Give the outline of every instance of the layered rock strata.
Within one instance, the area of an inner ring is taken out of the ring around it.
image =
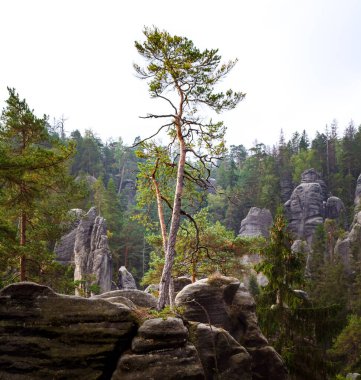
[[[188,320],[209,324],[227,331],[239,345],[245,348],[252,360],[252,378],[257,379],[266,379],[271,380],[288,378],[287,372],[284,364],[281,358],[273,348],[269,346],[267,341],[260,330],[258,324],[257,317],[255,311],[255,301],[245,288],[241,287],[238,280],[221,276],[215,278],[200,280],[187,286],[178,294],[175,301],[177,306],[184,308],[184,317]],[[245,365],[244,357],[240,362],[241,367]]]
[[[54,293],[50,288],[32,283],[19,283],[6,287],[0,291],[0,378],[12,380],[33,379],[109,379],[116,366],[117,360],[122,352],[129,346],[134,335],[136,326],[135,319],[129,308],[120,305],[116,306],[102,299],[91,300],[74,296],[65,296]]]
[[[217,277],[208,282],[202,281],[186,286],[177,297],[185,309],[185,315],[194,321],[172,317],[141,320],[146,315],[151,316],[149,308],[135,305],[134,294],[143,292],[136,290],[121,290],[89,299],[56,294],[50,288],[32,283],[20,283],[9,286],[0,291],[0,378],[13,380],[38,379],[101,379],[105,380],[132,379],[196,380],[206,379],[249,380],[253,379],[266,380],[286,379],[287,375],[282,361],[264,337],[258,327],[253,298],[233,278]]]
[[[157,303],[157,299],[152,295],[148,293],[139,290],[133,289],[125,289],[121,290],[116,290],[104,293],[100,295],[93,296],[92,298],[96,299],[100,298],[108,300],[110,302],[122,302],[122,298],[128,299],[134,304],[139,307],[156,308]]]
[[[137,335],[132,342],[132,350],[124,354],[119,360],[117,368],[112,377],[112,380],[142,380],[146,378],[150,379],[189,380],[200,380],[204,379],[204,372],[196,348],[188,340],[188,331],[181,319],[175,318],[158,318],[145,321],[138,331]]]

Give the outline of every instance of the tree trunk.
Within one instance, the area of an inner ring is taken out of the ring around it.
[[[126,244],[125,248],[124,261],[124,265],[127,269],[128,267],[128,247]]]
[[[159,185],[155,177],[156,169],[157,171],[158,161],[157,162],[156,167],[151,177],[153,184],[155,188],[157,204],[158,217],[159,219],[161,230],[164,253],[165,255],[167,251],[167,234],[165,221],[164,216],[163,204],[162,202],[161,193],[159,187]]]
[[[163,270],[159,288],[159,295],[157,308],[159,310],[163,309],[166,303],[166,298],[169,292],[171,277],[171,271],[173,266],[175,255],[175,248],[178,229],[180,224],[181,204],[183,192],[184,170],[186,155],[186,148],[184,139],[183,139],[180,122],[176,120],[176,130],[178,139],[180,146],[180,154],[177,172],[177,178],[175,194],[169,235],[165,260],[165,264]]]
[[[121,173],[120,176],[120,180],[118,189],[117,193],[119,194],[121,193],[123,181],[125,169],[125,162],[122,167],[122,169],[120,173]]]
[[[194,259],[192,259],[192,278],[191,280],[193,284],[196,280],[196,260]]]
[[[26,242],[26,213],[23,211],[21,211],[20,222],[20,245],[21,247],[25,246]],[[27,280],[26,275],[26,258],[24,253],[22,253],[20,257],[20,281],[25,281]]]

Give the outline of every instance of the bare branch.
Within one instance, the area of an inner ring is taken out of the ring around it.
[[[169,127],[174,124],[173,123],[170,123],[166,124],[160,127],[156,133],[146,138],[131,146],[130,148],[135,148],[135,147],[140,145],[144,143],[146,141],[151,139],[160,133],[160,131],[164,128]]]

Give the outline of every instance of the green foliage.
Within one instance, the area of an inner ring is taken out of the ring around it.
[[[340,371],[342,371],[345,375],[349,372],[354,372],[361,373],[361,317],[355,315],[351,315],[346,326],[338,336],[329,352],[331,356],[337,363]]]
[[[253,297],[257,297],[260,293],[260,288],[257,281],[257,277],[253,274],[251,274],[249,280],[249,282],[248,287],[250,292]]]
[[[197,230],[193,222],[184,219],[178,235],[176,247],[177,254],[173,270],[173,276],[192,275],[193,279],[206,277],[215,272],[219,272],[224,275],[230,276],[234,275],[239,276],[243,268],[240,262],[240,257],[247,249],[250,243],[247,241],[239,238],[235,238],[233,232],[228,230],[218,222],[214,224],[210,223],[207,210],[204,209],[193,217],[197,226]],[[154,250],[151,254],[150,261],[150,269],[143,278],[142,284],[149,284],[159,282],[160,277],[164,263],[164,257],[162,249],[162,238],[158,235],[152,235],[148,237],[148,243],[152,246]]]
[[[96,281],[95,275],[90,274],[83,277],[82,280],[75,280],[73,283],[75,288],[80,296],[88,298],[94,295],[99,294],[100,290],[100,286],[94,282]]]
[[[257,272],[262,272],[268,279],[268,283],[263,290],[263,294],[268,294],[271,298],[272,302],[282,309],[286,305],[291,308],[295,307],[299,304],[298,300],[293,291],[303,285],[304,281],[304,260],[299,254],[291,250],[291,246],[293,242],[287,230],[286,221],[280,210],[278,211],[273,225],[270,231],[270,239],[267,245],[261,253],[262,261],[256,267]]]
[[[67,163],[73,152],[73,144],[66,145],[55,136],[49,133],[46,117],[37,118],[24,100],[20,100],[14,89],[9,89],[9,97],[1,116],[0,133],[0,144],[3,155],[1,160],[0,171],[2,182],[0,188],[0,219],[8,228],[4,243],[0,244],[12,253],[13,257],[5,256],[3,264],[6,268],[5,275],[13,280],[17,279],[15,261],[20,261],[20,275],[23,281],[26,277],[33,280],[40,280],[53,260],[51,252],[56,239],[61,233],[61,221],[64,217],[73,198],[70,194],[75,192],[76,186],[67,174],[68,170]],[[15,230],[19,222],[19,229],[16,239],[11,231]]]
[[[325,379],[328,369],[328,364],[325,360],[324,351],[318,345],[318,332],[328,319],[325,317],[334,312],[331,308],[319,308],[312,305],[308,299],[299,296],[299,290],[304,287],[304,260],[298,253],[292,252],[291,247],[292,242],[283,216],[279,211],[275,218],[274,224],[270,231],[270,239],[262,253],[263,261],[256,267],[257,271],[262,272],[268,279],[268,284],[262,289],[257,297],[257,313],[262,331],[284,359],[289,369],[291,375],[297,378],[318,379]]]
[[[170,306],[166,306],[165,308],[159,311],[155,310],[150,310],[149,312],[149,316],[150,314],[151,318],[161,318],[164,320],[165,320],[169,317],[178,317],[178,318],[184,314],[184,307],[175,307],[171,308]]]

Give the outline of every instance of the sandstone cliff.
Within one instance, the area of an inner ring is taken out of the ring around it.
[[[21,283],[10,285],[0,291],[0,378],[12,380],[39,379],[99,379],[108,380],[129,379],[178,380],[215,379],[274,380],[287,378],[285,367],[280,357],[268,344],[258,327],[254,301],[247,291],[234,279],[223,277],[209,284],[206,279],[187,286],[177,295],[177,303],[185,307],[185,313],[181,318],[173,317],[142,319],[150,309],[135,303],[144,305],[143,292],[134,289],[112,292],[92,299],[56,294],[50,288],[32,283]],[[147,293],[146,298],[150,300],[151,296]]]

